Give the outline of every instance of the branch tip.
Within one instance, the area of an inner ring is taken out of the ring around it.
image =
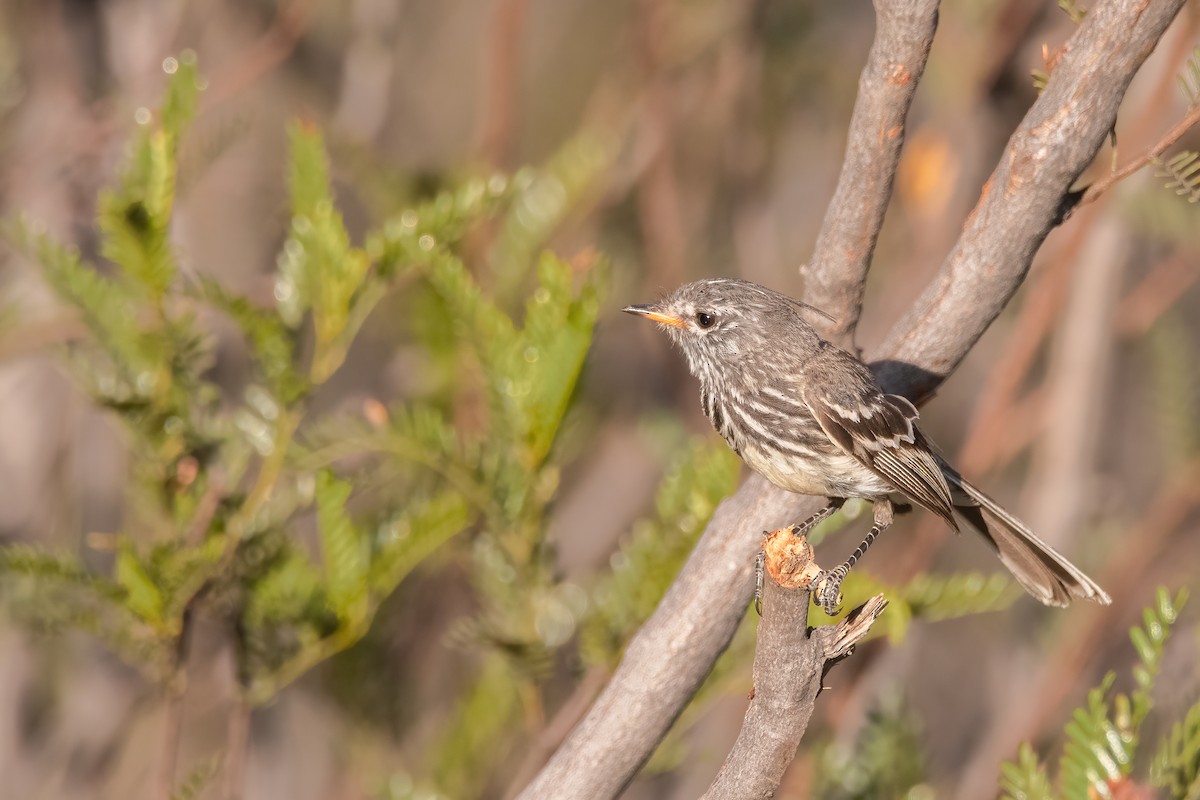
[[[862,605],[856,608],[845,618],[834,627],[825,648],[825,658],[831,661],[840,659],[850,654],[856,644],[865,637],[874,623],[887,607],[889,601],[880,593],[871,598]]]
[[[796,535],[797,526],[790,525],[770,532],[764,537],[762,548],[765,555],[765,567],[772,580],[780,586],[787,589],[807,588],[821,571],[815,562],[813,550],[805,535]]]

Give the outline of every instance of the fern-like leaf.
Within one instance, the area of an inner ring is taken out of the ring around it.
[[[735,487],[738,473],[738,460],[723,444],[697,439],[679,450],[679,455],[669,466],[658,491],[654,517],[635,524],[631,535],[611,559],[612,573],[593,590],[593,610],[584,627],[582,645],[585,659],[592,663],[606,663],[617,655],[626,639],[653,611],[720,501]]]
[[[195,800],[217,775],[219,763],[218,759],[214,758],[203,761],[191,770],[184,779],[170,795],[170,800]]]
[[[338,617],[353,624],[360,624],[367,616],[367,578],[369,567],[369,552],[364,533],[346,516],[345,505],[351,492],[350,484],[337,480],[327,469],[318,472],[315,494],[318,513],[318,522],[326,571],[326,582],[329,599]]]
[[[443,543],[466,528],[471,518],[470,509],[458,492],[444,492],[425,502],[416,503],[394,519],[381,526],[378,533],[378,551],[371,565],[370,584],[373,592],[382,598],[390,594],[409,573]]]
[[[1133,628],[1130,633],[1131,640],[1139,657],[1139,663],[1134,666],[1133,672],[1137,687],[1131,694],[1132,712],[1132,723],[1135,729],[1141,725],[1152,704],[1151,692],[1160,667],[1165,643],[1188,597],[1187,590],[1181,590],[1173,600],[1165,587],[1157,590],[1155,607],[1145,609],[1143,626]]]
[[[1074,0],[1058,0],[1058,6],[1070,17],[1071,21],[1077,25],[1081,24],[1086,16],[1087,10],[1083,8]]]
[[[1035,752],[1026,742],[1020,746],[1016,762],[1006,762],[1001,765],[1001,786],[1004,800],[1053,800],[1054,797],[1049,779]]]
[[[1186,197],[1189,203],[1200,203],[1200,153],[1193,151],[1183,151],[1165,161],[1155,158],[1154,162],[1160,167],[1155,176],[1162,178],[1171,178],[1165,185],[1165,188],[1174,192],[1177,196]]]
[[[913,580],[899,591],[901,598],[910,607],[913,617],[931,621],[942,620],[1001,610],[1009,607],[1022,593],[1021,589],[1004,574],[963,573],[947,576],[923,575]]]
[[[1190,107],[1195,107],[1200,104],[1200,48],[1196,48],[1193,52],[1178,79],[1182,91]]]
[[[538,268],[539,286],[527,305],[520,357],[522,364],[521,379],[527,388],[527,398],[522,403],[528,428],[525,434],[533,464],[539,464],[546,456],[559,428],[588,351],[599,306],[596,268],[590,269],[582,289],[577,295],[572,288],[572,267],[548,253],[543,255]]]
[[[1166,789],[1171,800],[1195,800],[1200,797],[1200,702],[1190,708],[1182,720],[1176,723],[1162,742],[1151,767],[1151,776],[1154,786]]]
[[[123,539],[117,553],[116,566],[116,581],[127,593],[126,606],[144,620],[156,626],[163,625],[165,600],[161,591],[128,540]]]

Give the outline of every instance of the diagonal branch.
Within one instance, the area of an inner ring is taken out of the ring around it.
[[[1091,10],[1044,91],[1014,135],[941,272],[887,340],[878,372],[884,390],[926,399],[959,362],[1016,291],[1045,235],[1059,222],[1071,184],[1094,157],[1116,118],[1117,110],[1128,84],[1182,5],[1183,0],[1145,0],[1138,4],[1107,0]],[[657,610],[633,639],[613,677],[592,708],[521,798],[614,798],[629,783],[683,709],[730,640],[751,598],[753,559],[759,545],[757,531],[776,528],[820,507],[824,501],[782,493],[756,474],[722,504]],[[810,285],[809,300],[822,291]]]
[[[939,0],[875,0],[877,31],[859,82],[859,89],[848,132],[846,150],[838,183],[815,243],[812,258],[802,271],[806,277],[805,299],[837,320],[825,333],[830,340],[849,347],[859,318],[867,274],[890,197],[904,137],[907,114],[927,61],[937,24]]]
[[[913,386],[909,399],[926,400],[958,364],[1015,293],[1027,273],[1037,249],[1073,203],[1070,187],[1091,162],[1116,122],[1118,108],[1130,82],[1182,5],[1182,0],[1146,0],[1137,4],[1109,0],[1094,7],[1069,43],[1048,84],[1009,141],[961,235],[935,279],[891,332],[881,350],[894,361],[881,365],[876,374],[884,382],[896,381],[898,372],[906,373]]]

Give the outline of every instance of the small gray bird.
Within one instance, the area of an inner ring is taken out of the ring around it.
[[[815,601],[830,614],[839,606],[841,581],[880,533],[891,525],[894,509],[890,496],[897,493],[942,517],[957,532],[956,514],[987,540],[1020,584],[1044,605],[1064,606],[1077,597],[1109,605],[1111,599],[1094,581],[1031,532],[1022,522],[964,479],[935,452],[915,424],[919,412],[906,398],[881,392],[868,368],[858,358],[822,339],[801,314],[812,307],[751,282],[721,278],[684,284],[658,304],[629,306],[622,310],[656,322],[685,353],[690,372],[699,379],[703,411],[713,426],[747,464],[785,491],[829,497],[829,505],[800,525],[803,533],[837,510],[848,497],[873,501],[875,525],[849,560],[813,581]]]

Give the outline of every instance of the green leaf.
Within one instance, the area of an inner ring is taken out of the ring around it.
[[[163,621],[164,598],[159,588],[151,578],[128,540],[123,538],[117,552],[116,563],[116,581],[127,593],[126,603],[129,609],[142,619],[156,626],[160,625]]]
[[[167,87],[167,91],[161,112],[161,125],[164,132],[169,136],[177,140],[194,118],[198,107],[199,93],[201,89],[196,54],[191,50],[183,50],[177,58],[167,58],[164,62],[164,69],[170,76]]]
[[[921,575],[910,582],[900,590],[901,599],[909,606],[914,617],[930,621],[942,620],[1001,610],[1009,607],[1022,594],[1022,590],[1003,573],[986,574],[971,572],[946,576],[932,575]]]
[[[388,596],[410,572],[446,541],[466,528],[471,519],[470,509],[460,494],[447,490],[426,501],[413,504],[397,518],[382,526],[379,532],[380,541],[378,554],[372,562],[370,582],[373,591],[381,596]]]
[[[718,504],[735,488],[740,467],[738,459],[723,443],[699,437],[677,450],[678,454],[668,467],[658,491],[654,517],[634,523],[632,532],[611,559],[612,572],[593,589],[592,611],[583,625],[581,647],[584,658],[588,663],[611,663],[619,654],[626,640],[652,613],[710,519]]]
[[[493,655],[485,658],[474,681],[460,699],[446,728],[428,760],[432,765],[433,779],[443,797],[478,797],[492,767],[505,757],[515,741],[511,733],[518,722],[521,708],[517,682],[503,657]]]
[[[1001,765],[1001,784],[1004,800],[1054,800],[1050,782],[1035,753],[1028,743],[1022,743],[1016,763],[1006,762]]]
[[[226,314],[238,324],[249,343],[251,352],[259,363],[271,389],[284,404],[291,404],[305,394],[309,387],[308,381],[295,369],[295,333],[286,326],[278,315],[266,309],[257,308],[245,297],[234,293],[210,278],[202,276],[197,279],[196,288],[197,296]]]
[[[1189,709],[1182,719],[1175,723],[1169,733],[1161,742],[1151,767],[1151,778],[1154,786],[1166,789],[1171,800],[1195,800],[1200,797],[1200,701]]]
[[[1200,105],[1200,48],[1196,48],[1192,53],[1183,71],[1178,77],[1179,84],[1190,108]]]
[[[171,800],[195,800],[205,788],[217,775],[219,771],[219,760],[215,758],[210,758],[197,765],[170,795]]]
[[[558,431],[590,346],[599,304],[597,295],[598,269],[589,270],[583,287],[577,296],[573,291],[571,266],[546,252],[538,266],[539,286],[527,304],[520,360],[525,366],[521,380],[528,389],[528,397],[524,404],[529,427],[526,434],[534,464],[539,463],[546,457]]]
[[[317,472],[315,495],[318,513],[318,523],[325,567],[328,597],[338,618],[357,624],[365,620],[367,614],[369,555],[367,543],[363,534],[345,513],[345,505],[351,492],[350,484],[337,480],[327,469]]]
[[[340,213],[336,209],[330,185],[329,169],[322,137],[312,126],[296,123],[289,130],[291,147],[290,180],[292,219],[290,234],[280,258],[275,293],[280,315],[287,325],[294,328],[300,324],[305,311],[311,311],[315,340],[310,376],[313,383],[323,383],[341,365],[352,336],[380,295],[377,291],[369,294],[368,305],[360,310],[355,307],[367,286],[369,263],[366,252],[352,247]]]

